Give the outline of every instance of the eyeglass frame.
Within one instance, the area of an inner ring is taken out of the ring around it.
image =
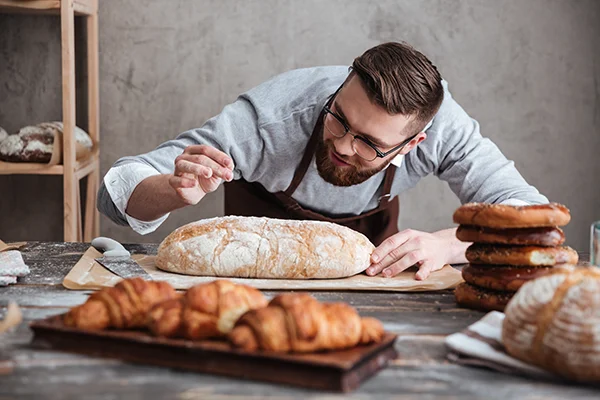
[[[361,135],[353,133],[341,116],[340,116],[329,108],[329,104],[331,104],[344,84],[341,85],[330,97],[329,101],[324,105],[323,110],[325,113],[323,120],[323,126],[335,137],[340,139],[346,136],[349,132],[354,139],[358,139],[360,140],[371,148],[376,152],[375,158],[369,160],[360,155],[352,145],[352,148],[355,154],[367,161],[373,161],[377,158],[384,158],[405,146],[422,132],[419,132],[399,144],[388,151],[384,152],[380,150],[368,139]],[[326,127],[326,114],[330,114],[343,126],[345,131],[342,136],[335,135],[330,129]]]

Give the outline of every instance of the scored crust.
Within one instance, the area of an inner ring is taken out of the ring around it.
[[[600,382],[600,339],[598,328],[600,324],[600,270],[595,267],[572,267],[566,268],[554,268],[552,273],[523,285],[507,306],[502,328],[502,341],[510,355],[525,362],[539,366],[555,373],[577,381],[586,382]]]
[[[203,220],[185,225],[175,230],[160,244],[156,260],[157,267],[167,271],[190,275],[255,278],[304,279],[340,278],[354,275],[363,271],[370,265],[370,256],[375,247],[365,236],[349,228],[328,222],[287,220],[256,217],[227,216]]]
[[[558,246],[564,243],[565,239],[564,231],[557,227],[527,228],[515,228],[503,229],[482,227],[470,225],[460,225],[457,230],[456,237],[463,242],[469,242],[493,244],[522,245],[553,246]]]
[[[462,269],[462,278],[468,283],[480,287],[493,290],[506,291],[517,291],[522,285],[528,281],[545,275],[552,271],[552,267],[522,267],[505,265],[491,266],[485,265],[469,264]]]
[[[494,228],[521,228],[542,227],[563,226],[569,223],[571,217],[569,209],[563,205],[556,203],[522,206],[512,206],[499,204],[477,203],[467,203],[456,210],[453,216],[454,223],[465,225],[473,225]]]
[[[455,297],[456,301],[459,305],[464,307],[478,310],[489,311],[495,310],[498,311],[503,311],[506,306],[514,294],[513,292],[494,291],[477,287],[463,282],[456,287],[455,292]]]
[[[465,254],[466,258],[470,263],[477,264],[511,265],[518,266],[552,266],[558,264],[577,264],[578,260],[578,255],[576,251],[568,246],[554,247],[528,246],[508,246],[481,244],[475,243],[468,247]]]

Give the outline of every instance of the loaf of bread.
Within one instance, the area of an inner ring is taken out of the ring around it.
[[[62,150],[62,146],[55,146],[55,137],[62,137],[63,127],[62,122],[46,122],[31,126],[27,126],[19,130],[18,134],[10,135],[0,143],[0,160],[11,162],[20,162],[49,163],[52,157],[53,151],[57,148]],[[74,133],[76,144],[76,158],[81,158],[90,152],[93,146],[93,142],[87,133],[80,128],[76,127]]]
[[[167,236],[159,246],[156,262],[157,267],[163,270],[182,274],[227,277],[299,279],[348,277],[364,271],[370,264],[370,256],[375,246],[363,235],[349,228],[328,222],[287,220],[253,217],[228,216],[202,220],[185,225],[177,229]]]
[[[509,354],[526,362],[531,363],[562,376],[581,382],[600,382],[600,269],[593,267],[571,267],[555,269],[549,274],[524,284],[506,307],[502,331],[502,340]]]

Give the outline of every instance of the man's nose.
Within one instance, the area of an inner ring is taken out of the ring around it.
[[[335,138],[334,143],[335,148],[337,153],[343,156],[352,157],[355,153],[352,145],[353,137],[350,133],[348,133],[341,138]]]

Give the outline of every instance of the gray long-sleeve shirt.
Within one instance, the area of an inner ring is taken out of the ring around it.
[[[149,222],[139,221],[125,214],[127,203],[135,187],[144,179],[152,175],[172,173],[174,169],[174,159],[190,144],[207,144],[215,147],[229,155],[234,160],[234,179],[242,178],[250,182],[258,182],[271,192],[285,190],[290,183],[318,117],[327,99],[347,77],[348,68],[344,66],[329,66],[294,70],[277,76],[245,93],[202,126],[185,132],[144,155],[120,158],[108,172],[98,193],[98,209],[116,223],[130,225],[135,231],[144,234],[154,231],[168,216]],[[392,187],[392,197],[410,189],[422,178],[432,173],[446,181],[462,203],[471,202],[501,203],[515,200],[531,204],[546,203],[547,199],[525,181],[513,165],[490,140],[481,136],[478,124],[454,100],[448,90],[447,83],[443,82],[445,93],[444,102],[426,130],[427,139],[403,157],[397,157],[394,162],[398,167]],[[378,173],[363,183],[348,187],[337,187],[323,180],[319,175],[314,158],[303,180],[293,196],[303,207],[330,215],[357,215],[376,207],[382,190],[383,172]]]

